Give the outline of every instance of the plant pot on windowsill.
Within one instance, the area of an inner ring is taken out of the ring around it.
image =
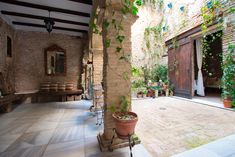
[[[135,127],[138,120],[138,117],[136,113],[132,112],[116,112],[112,114],[112,116],[114,120],[116,132],[118,137],[122,139],[124,139],[129,138],[127,137],[134,134]]]

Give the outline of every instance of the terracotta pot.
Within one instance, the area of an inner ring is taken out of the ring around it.
[[[228,99],[224,99],[223,101],[225,109],[226,108],[231,108],[232,106],[232,101]]]
[[[143,94],[137,94],[137,98],[139,98],[143,97]]]
[[[114,120],[116,132],[118,137],[122,139],[127,139],[128,137],[128,135],[130,135],[134,134],[135,127],[138,120],[138,117],[136,113],[132,112],[127,112],[128,115],[132,115],[132,116],[136,117],[136,118],[129,120],[123,120],[116,117],[120,114],[119,113],[115,113],[112,115]]]

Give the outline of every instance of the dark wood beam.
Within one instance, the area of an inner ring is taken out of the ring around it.
[[[20,22],[13,21],[12,23],[15,25],[27,26],[32,27],[45,28],[46,30],[45,25],[37,24],[30,23]],[[61,30],[74,32],[87,33],[88,31],[87,30],[83,30],[70,28],[60,27],[54,26],[53,29]]]
[[[77,15],[79,16],[90,17],[90,15],[91,14],[82,12],[70,10],[59,8],[47,6],[31,3],[25,2],[14,0],[0,0],[0,2],[6,3],[14,5],[22,6],[27,7],[38,9],[50,11],[63,13]]]
[[[92,5],[92,0],[68,0],[71,1],[81,3]]]
[[[35,15],[29,14],[20,13],[7,11],[1,11],[2,14],[7,15],[22,17],[27,18],[37,19],[44,20],[46,17],[47,19],[47,17]],[[55,22],[59,22],[69,24],[71,24],[83,26],[89,26],[89,24],[87,23],[72,21],[66,20],[55,18],[53,18]]]

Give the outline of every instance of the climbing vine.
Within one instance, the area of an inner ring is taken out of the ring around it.
[[[127,20],[127,14],[129,13],[135,15],[137,15],[138,11],[138,6],[139,8],[142,4],[142,0],[124,0],[121,8],[122,18],[120,19],[116,19],[114,18],[110,20],[108,19],[104,19],[102,25],[103,30],[99,30],[98,26],[97,26],[96,22],[98,19],[98,15],[96,14],[93,15],[94,19],[94,22],[90,23],[90,26],[94,33],[102,35],[108,28],[112,26],[115,30],[116,30],[114,35],[115,37],[115,46],[117,42],[118,43],[115,49],[115,51],[118,58],[119,56],[119,60],[123,60],[127,62],[130,62],[130,55],[126,55],[126,54],[123,48],[123,44],[126,39],[126,37],[124,33],[123,20]],[[106,38],[104,42],[104,46],[105,48],[109,48],[114,41],[113,41],[109,38]],[[121,77],[125,80],[129,79],[128,78],[128,73],[126,72],[124,72]],[[114,10],[112,10],[112,17],[115,17],[116,11]],[[107,7],[112,4],[112,1],[110,0]]]
[[[203,55],[203,67],[204,71],[209,75],[207,76],[213,76],[213,74],[212,72],[208,70],[208,66],[205,59],[209,57],[212,58],[216,57],[212,52],[210,45],[212,43],[223,36],[223,21],[222,16],[223,4],[222,6],[219,0],[211,0],[207,2],[206,5],[201,8],[202,23],[201,28],[203,35],[202,41]],[[210,33],[210,30],[208,29],[211,25],[215,25],[217,28],[217,32],[213,33]],[[223,56],[219,56],[217,57],[221,57]]]
[[[158,59],[164,54],[165,50],[165,47],[163,33],[163,22],[161,22],[157,25],[152,27],[149,27],[145,28],[144,35],[144,37],[142,49],[145,54],[149,55],[149,59],[150,57],[153,61]]]
[[[218,28],[222,29],[222,11],[223,7],[220,2],[220,0],[209,0],[206,4],[206,5],[201,8],[202,23],[201,28],[204,34],[208,33],[208,27],[210,27],[214,22],[218,23],[216,24]]]
[[[148,5],[152,7],[154,9],[156,9],[163,10],[164,4],[164,0],[143,0],[143,5]]]

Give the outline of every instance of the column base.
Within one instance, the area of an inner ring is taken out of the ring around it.
[[[99,145],[101,152],[108,151],[110,151],[110,149],[112,150],[121,148],[125,147],[129,147],[129,143],[128,139],[125,140],[118,138],[116,135],[111,146],[111,139],[109,140],[105,139],[103,135],[100,132],[97,136],[97,137],[99,144]],[[141,142],[137,135],[136,134],[134,138],[133,139],[133,143],[134,141],[135,145],[138,144],[142,143]]]

